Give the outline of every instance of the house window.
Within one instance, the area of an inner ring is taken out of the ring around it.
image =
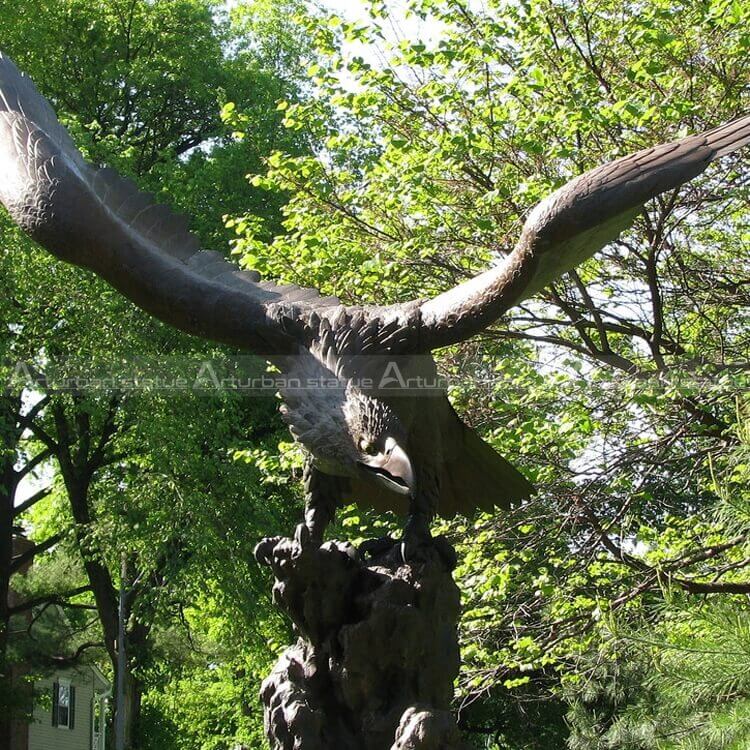
[[[68,680],[61,680],[53,683],[52,720],[52,725],[66,729],[74,729],[75,707],[75,687],[71,685]]]

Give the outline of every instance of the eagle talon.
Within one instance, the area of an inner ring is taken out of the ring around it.
[[[455,570],[457,563],[457,556],[455,550],[446,537],[442,536],[433,537],[430,531],[429,522],[426,515],[420,514],[415,514],[410,516],[405,527],[400,548],[400,556],[403,564],[410,564],[438,560],[449,572]]]
[[[361,558],[365,560],[377,558],[391,550],[397,543],[393,538],[388,536],[366,540],[361,543],[358,549]]]
[[[320,546],[322,539],[316,541],[315,537],[314,530],[304,523],[301,523],[296,526],[294,534],[294,540],[303,550],[312,545]]]
[[[408,517],[405,527],[400,548],[400,552],[403,563],[407,564],[420,561],[424,556],[419,554],[421,549],[434,547],[434,540],[431,534],[429,520],[427,516],[421,513],[414,513]]]
[[[267,537],[260,540],[254,548],[253,555],[258,563],[265,566],[271,566],[273,563],[273,555],[274,549],[278,546],[280,542],[284,541],[284,537],[280,536],[274,537]]]

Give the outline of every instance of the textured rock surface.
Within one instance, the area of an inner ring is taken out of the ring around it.
[[[275,602],[291,616],[299,636],[297,643],[286,650],[261,688],[265,711],[266,732],[273,750],[458,750],[462,748],[459,733],[449,709],[460,661],[455,627],[459,616],[459,592],[450,574],[455,561],[450,547],[443,540],[419,551],[418,559],[403,564],[398,544],[389,539],[368,543],[360,551],[347,543],[329,542],[320,547],[309,542],[305,528],[300,526],[294,539],[282,538],[265,539],[255,550],[259,562],[270,566],[275,577],[273,592]]]

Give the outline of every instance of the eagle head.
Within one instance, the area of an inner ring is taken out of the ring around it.
[[[405,427],[390,405],[378,398],[353,388],[348,390],[343,409],[350,446],[348,457],[353,463],[354,474],[367,482],[376,484],[398,494],[413,495],[415,491],[415,477],[412,464],[406,450],[407,434]]]
[[[350,384],[340,391],[328,392],[317,389],[304,389],[287,395],[281,412],[293,435],[312,455],[316,466],[325,473],[359,479],[398,494],[414,496],[415,490],[415,473],[406,450],[407,430],[391,406],[384,401]]]

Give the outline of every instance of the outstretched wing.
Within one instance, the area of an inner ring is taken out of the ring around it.
[[[49,105],[26,75],[21,74],[11,60],[0,52],[0,199],[16,222],[44,247],[63,260],[91,269],[149,313],[189,333],[263,354],[278,354],[295,350],[294,321],[307,312],[339,304],[335,298],[323,298],[314,290],[259,281],[258,273],[241,270],[218,253],[201,250],[198,239],[187,230],[187,219],[156,203],[153,196],[139,191],[135,184],[121,177],[113,170],[87,164]]]
[[[515,304],[541,290],[553,280],[581,263],[613,240],[632,223],[647,201],[696,177],[714,160],[750,144],[750,114],[709,132],[644,150],[604,165],[574,179],[539,203],[527,219],[518,243],[504,263],[422,304],[423,339],[427,348],[432,349],[466,339],[482,330]]]

